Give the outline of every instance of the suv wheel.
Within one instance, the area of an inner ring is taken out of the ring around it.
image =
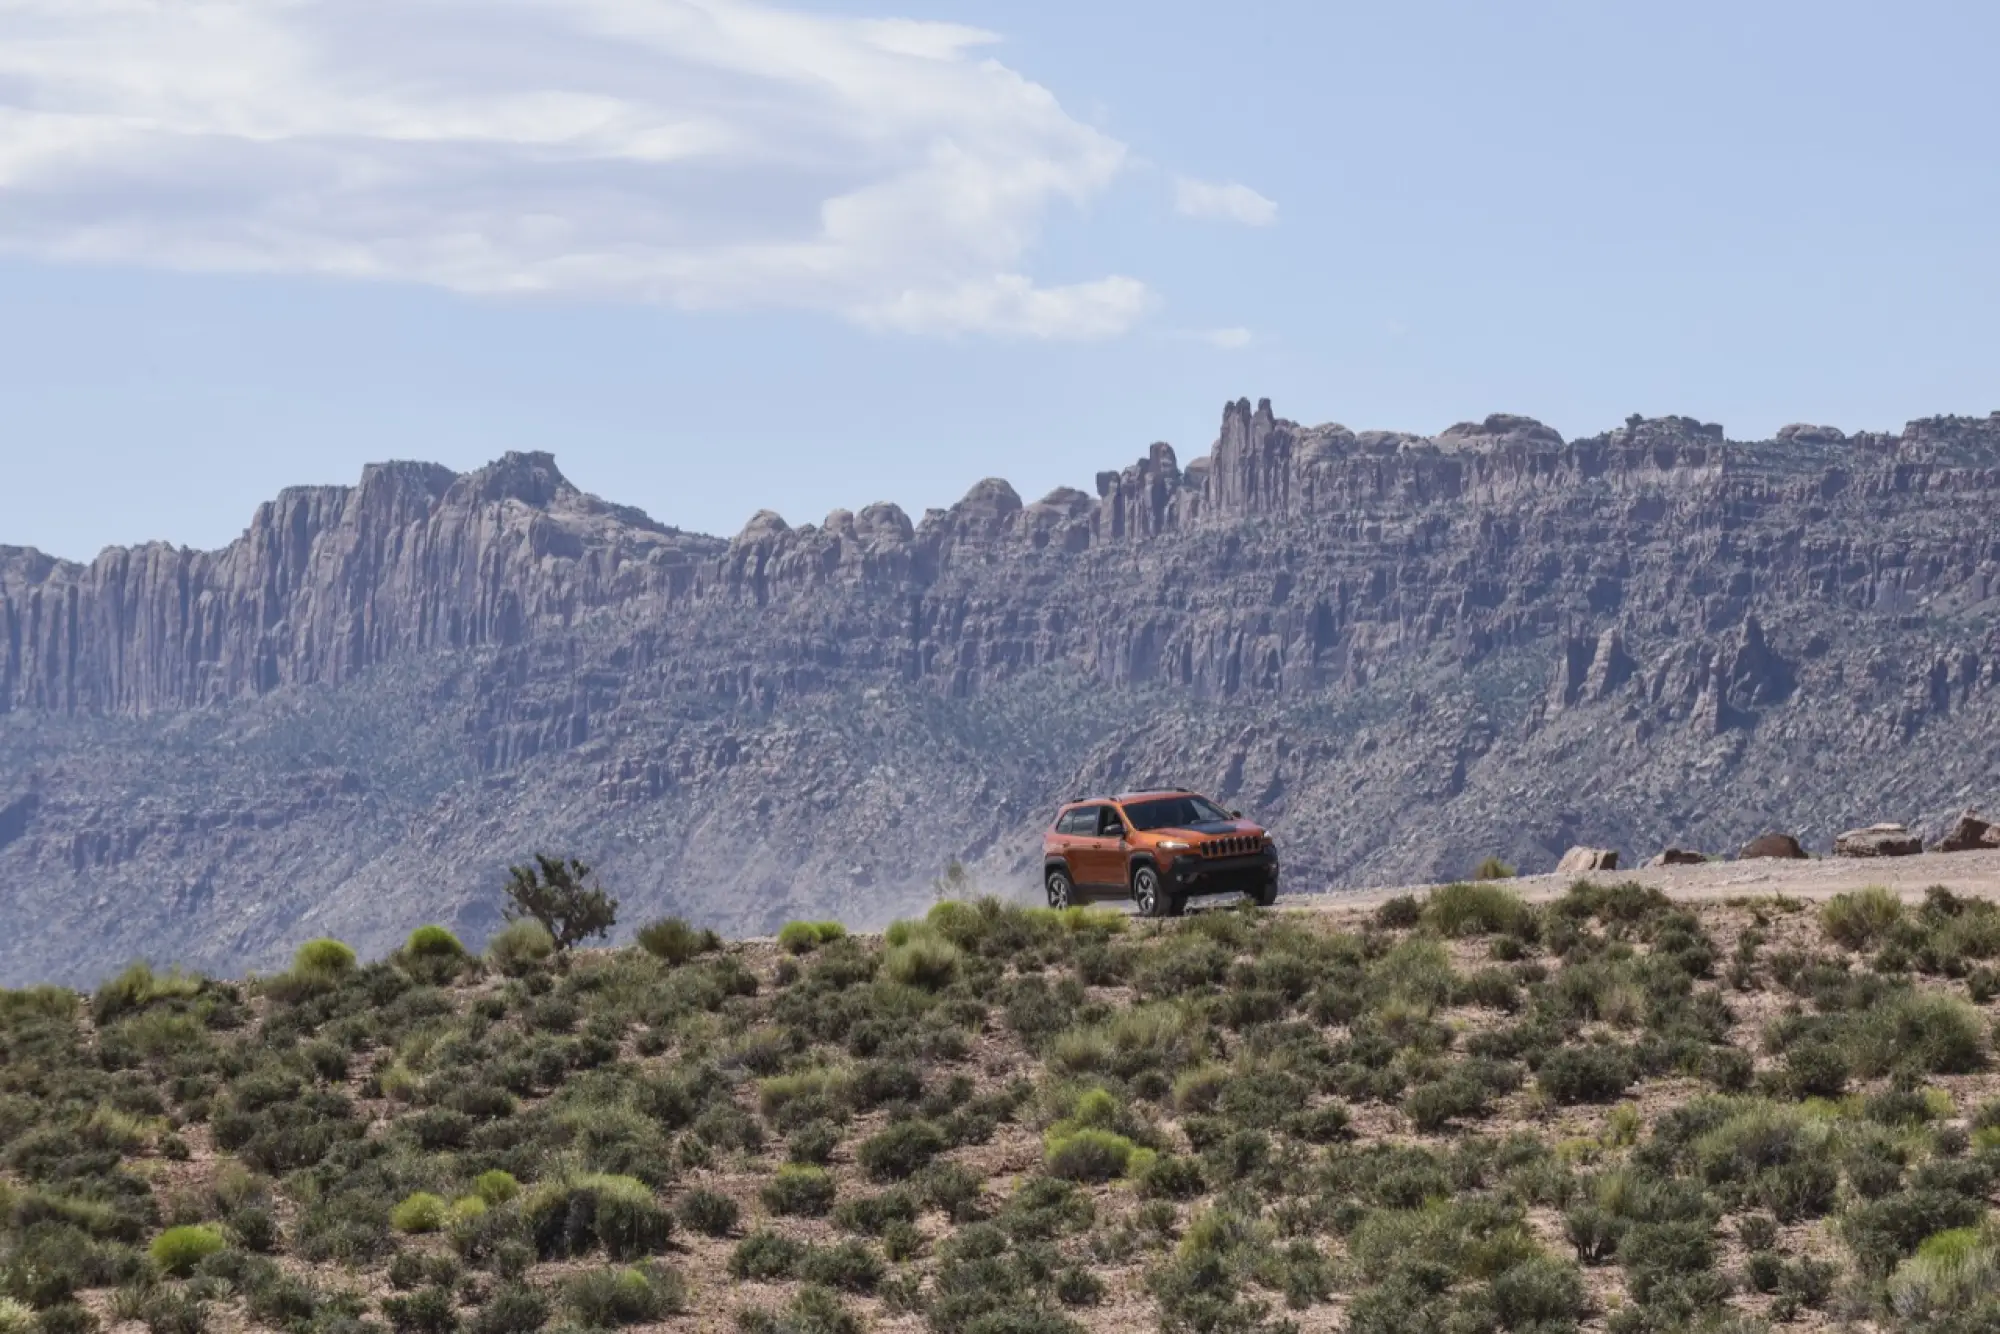
[[[1182,903],[1164,889],[1157,869],[1150,865],[1141,864],[1132,873],[1132,896],[1141,916],[1152,918],[1176,916],[1181,912]]]
[[[1060,910],[1068,908],[1073,900],[1073,888],[1067,872],[1059,868],[1051,868],[1046,875],[1046,891],[1049,908]]]
[[[1252,903],[1261,908],[1267,908],[1274,904],[1278,896],[1278,887],[1276,881],[1271,881],[1248,895]]]

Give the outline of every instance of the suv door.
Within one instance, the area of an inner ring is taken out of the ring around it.
[[[1075,809],[1066,816],[1058,827],[1072,879],[1079,890],[1090,891],[1097,889],[1104,873],[1104,840],[1097,835],[1101,824],[1103,807],[1094,805]]]
[[[1097,808],[1098,821],[1094,836],[1088,840],[1089,851],[1086,855],[1089,865],[1090,883],[1101,893],[1122,894],[1127,885],[1127,829],[1124,819],[1114,806],[1106,805]]]
[[[1098,823],[1095,806],[1069,809],[1060,814],[1053,827],[1046,849],[1063,860],[1073,889],[1089,884],[1087,874],[1090,845]]]

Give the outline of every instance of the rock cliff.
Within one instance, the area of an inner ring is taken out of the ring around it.
[[[1228,405],[1210,452],[1183,465],[1170,445],[1029,504],[998,478],[917,519],[879,503],[796,526],[767,511],[728,541],[678,532],[576,490],[546,454],[515,454],[465,476],[425,463],[371,466],[356,487],[285,491],[226,550],[112,549],[85,566],[0,546],[0,948],[0,978],[89,977],[146,951],[226,967],[271,963],[303,935],[329,930],[374,947],[433,917],[478,935],[492,920],[500,866],[537,845],[576,851],[603,865],[634,913],[671,909],[742,932],[806,911],[874,922],[918,904],[947,858],[964,858],[987,887],[1032,894],[1035,829],[1053,802],[1082,787],[1186,780],[1258,809],[1283,836],[1294,890],[1460,872],[1489,852],[1534,869],[1581,841],[1644,859],[1666,843],[1730,847],[1776,824],[1819,839],[1884,815],[1922,825],[1993,797],[2000,609],[2000,416],[1918,420],[1896,435],[1800,425],[1751,443],[1689,418],[1633,419],[1577,441],[1527,417],[1497,414],[1429,436],[1295,424],[1245,400]]]

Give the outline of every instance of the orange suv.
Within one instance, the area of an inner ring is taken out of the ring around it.
[[[1130,898],[1144,917],[1178,916],[1191,896],[1238,892],[1260,906],[1269,906],[1277,898],[1279,863],[1273,839],[1259,826],[1191,791],[1167,790],[1085,799],[1063,804],[1044,836],[1044,877],[1049,905],[1060,909],[1086,900]]]

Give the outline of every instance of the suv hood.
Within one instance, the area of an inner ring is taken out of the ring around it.
[[[1199,836],[1209,836],[1229,834],[1263,834],[1263,830],[1252,822],[1245,820],[1230,820],[1226,821],[1211,821],[1150,831],[1157,836],[1184,834]]]

